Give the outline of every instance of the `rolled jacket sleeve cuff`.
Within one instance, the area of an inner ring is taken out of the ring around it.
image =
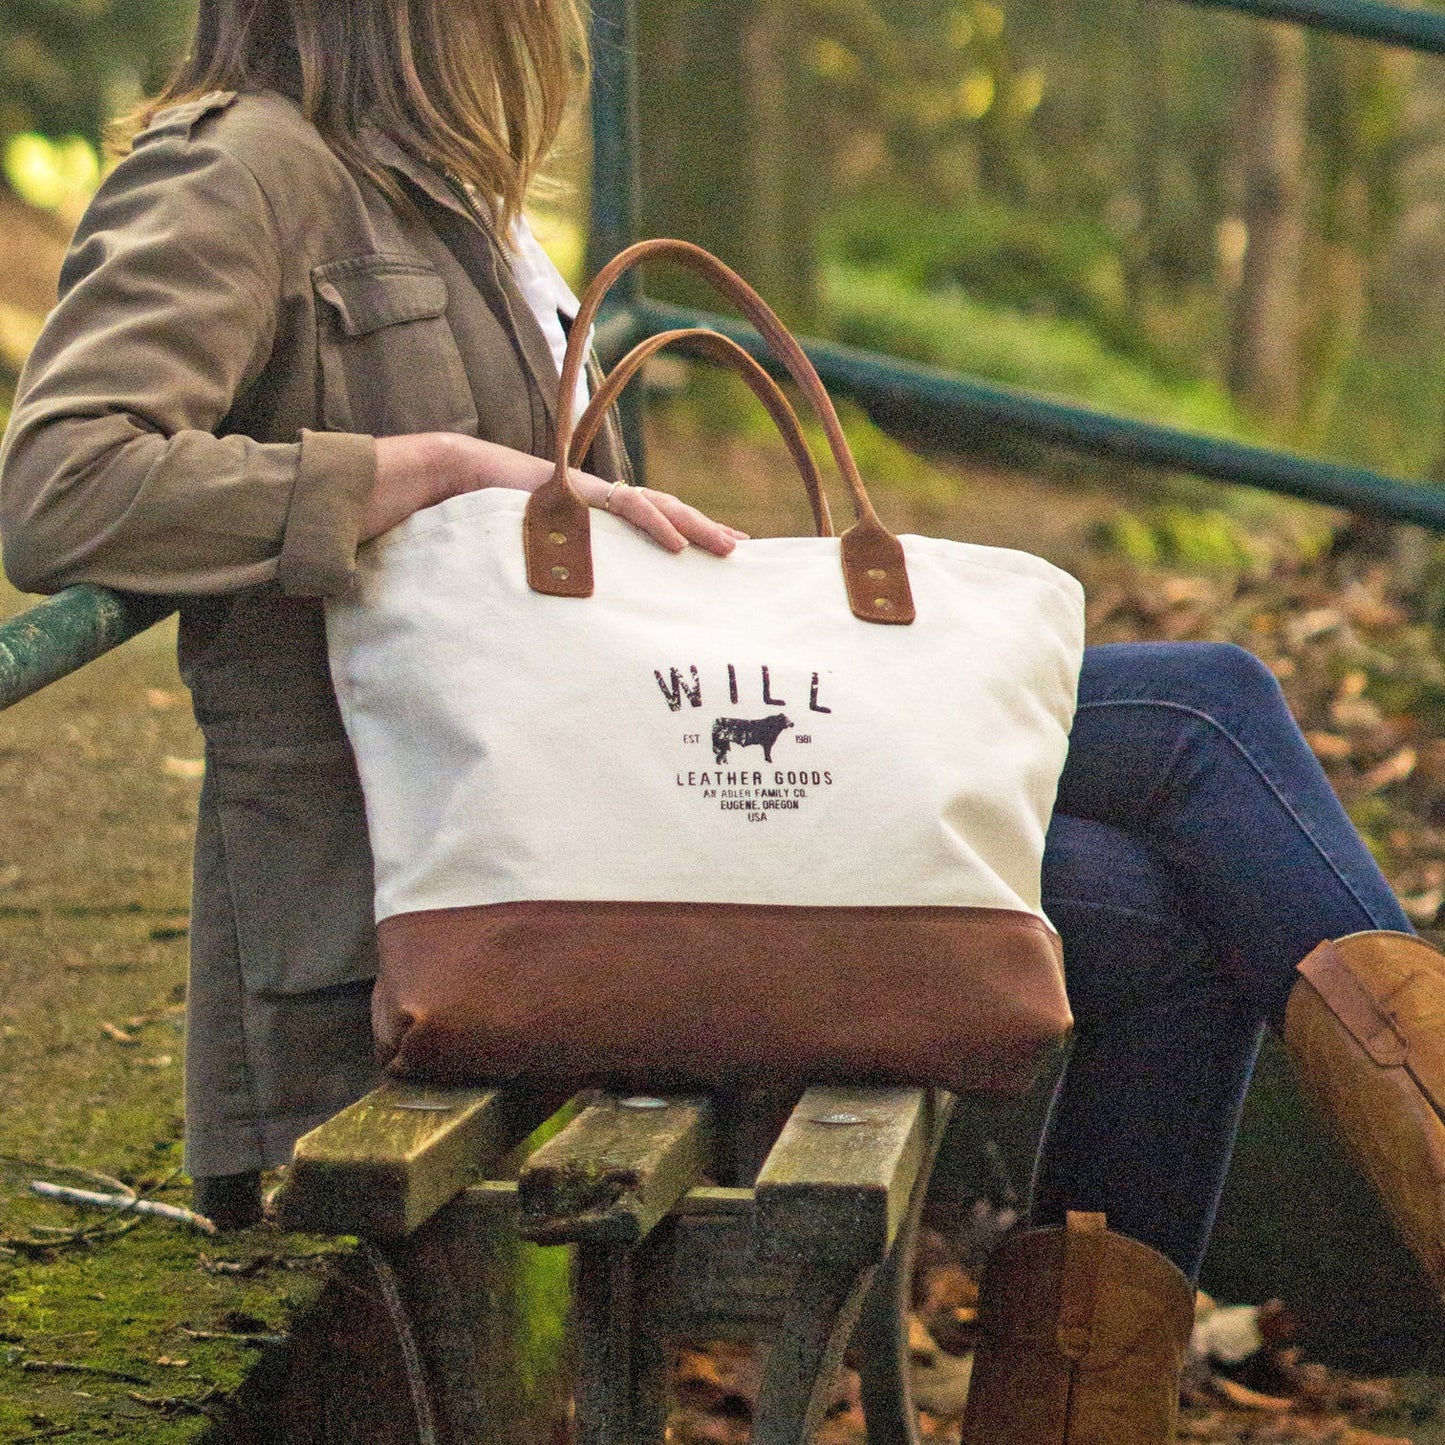
[[[302,431],[298,473],[284,531],[277,578],[286,594],[301,596],[330,596],[345,592],[353,578],[362,512],[376,483],[377,465],[375,438],[356,434]]]

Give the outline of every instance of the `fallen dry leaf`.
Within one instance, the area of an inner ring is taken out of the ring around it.
[[[1306,733],[1306,740],[1314,753],[1322,762],[1341,762],[1346,760],[1352,755],[1353,745],[1349,739],[1341,735],[1320,730],[1313,730]]]
[[[1437,885],[1423,893],[1400,897],[1400,903],[1410,920],[1417,925],[1430,925],[1439,913],[1442,903],[1445,903],[1445,888]]]
[[[1418,762],[1418,755],[1415,747],[1405,746],[1367,771],[1361,780],[1368,791],[1374,792],[1404,781],[1412,775]]]
[[[1214,1378],[1213,1387],[1229,1403],[1240,1408],[1271,1413],[1291,1410],[1294,1402],[1287,1398],[1266,1395],[1246,1387],[1226,1377]]]
[[[973,1363],[972,1356],[958,1357],[944,1351],[918,1318],[911,1314],[908,1323],[908,1355],[913,1398],[919,1407],[942,1420],[961,1419],[966,1403]]]
[[[1312,609],[1289,618],[1285,625],[1286,642],[1292,650],[1297,650],[1309,642],[1340,627],[1345,620],[1344,614],[1337,608],[1332,606]]]
[[[1385,718],[1379,706],[1371,698],[1360,696],[1345,696],[1336,700],[1330,707],[1330,717],[1335,726],[1348,732],[1365,732],[1378,728]]]
[[[922,1297],[918,1302],[919,1312],[926,1316],[940,1312],[964,1309],[976,1310],[978,1298],[978,1287],[972,1276],[958,1265],[949,1263],[931,1271]]]

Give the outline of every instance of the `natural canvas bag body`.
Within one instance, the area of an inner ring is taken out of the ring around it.
[[[936,1083],[955,1088],[1014,1089],[1069,1026],[1058,939],[1039,909],[1041,851],[1070,730],[1082,649],[1082,590],[1068,575],[1029,554],[887,533],[868,504],[834,411],[804,354],[755,294],[716,260],[680,242],[648,242],[627,252],[598,277],[575,322],[560,395],[571,395],[585,337],[606,288],[625,267],[654,254],[682,261],[720,284],[759,327],[818,409],[859,518],[842,539],[833,537],[812,461],[787,401],[755,363],[721,336],[686,332],[689,344],[737,367],[777,419],[808,486],[821,536],[745,541],[725,560],[694,549],[669,555],[625,522],[585,506],[566,480],[567,457],[583,455],[601,413],[642,359],[672,338],[654,338],[620,365],[576,429],[560,418],[557,473],[538,493],[485,489],[424,510],[360,551],[354,595],[327,607],[332,676],[361,774],[375,863],[381,970],[373,1001],[378,1048],[392,1072],[437,1080],[677,1079],[712,1084],[794,1078]]]

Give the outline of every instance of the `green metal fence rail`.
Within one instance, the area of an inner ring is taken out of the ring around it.
[[[71,587],[17,617],[0,624],[0,710],[75,671],[143,631],[174,610],[175,604],[167,599],[121,594],[92,585]]]
[[[1316,460],[1299,454],[1151,424],[812,339],[803,344],[831,390],[857,400],[884,429],[906,441],[920,438],[939,451],[966,454],[995,439],[1029,439],[1093,457],[1182,472],[1285,494],[1387,520],[1445,531],[1445,490],[1363,469]],[[593,271],[633,239],[639,213],[633,0],[594,0],[594,38],[598,60],[593,133],[602,139],[594,181],[590,267]],[[1356,0],[1185,0],[1203,8],[1223,9],[1445,55],[1445,13]],[[754,333],[730,319],[662,304],[636,288],[612,316],[616,341],[630,343],[673,326],[703,324],[722,329],[768,363]]]
[[[943,452],[971,450],[1013,437],[1039,441],[1103,459],[1188,473],[1214,480],[1240,484],[1445,532],[1445,489],[1413,483],[1280,450],[1175,429],[1057,401],[833,343],[810,341],[805,348],[832,394],[858,400],[885,431]],[[636,307],[642,336],[683,326],[709,326],[726,333],[763,361],[768,359],[759,336],[736,319],[644,299]]]
[[[804,342],[829,387],[858,401],[886,431],[961,455],[1009,438],[1038,442],[1088,455],[1245,485],[1445,532],[1445,490],[1282,451],[1150,424],[819,341]],[[594,0],[594,167],[588,261],[593,272],[638,235],[639,203],[635,0]],[[172,609],[160,600],[118,597],[99,588],[75,588],[0,627],[0,711],[138,633]],[[1184,0],[1200,7],[1226,10],[1445,56],[1445,12],[1356,0]],[[635,275],[620,287],[598,338],[604,358],[614,358],[639,339],[680,324],[709,324],[728,333],[766,361],[754,334],[733,320],[662,304],[647,297]],[[624,426],[636,458],[643,461],[639,395],[624,400]]]
[[[1292,22],[1312,28],[1384,43],[1428,53],[1445,54],[1445,14],[1364,0],[1186,0],[1195,5],[1235,10],[1261,18]]]

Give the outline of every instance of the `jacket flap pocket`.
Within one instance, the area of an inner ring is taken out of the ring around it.
[[[446,311],[448,295],[444,280],[434,268],[419,260],[378,254],[353,258],[316,267],[312,274],[316,293],[333,309],[346,336],[362,336],[393,324],[439,317]]]

